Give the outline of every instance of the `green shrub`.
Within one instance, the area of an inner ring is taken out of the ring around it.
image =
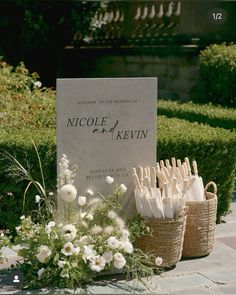
[[[204,50],[200,52],[199,59],[199,80],[197,85],[193,93],[193,97],[194,101],[202,102],[204,103],[211,102],[214,104],[219,104],[223,106],[236,107],[236,45],[230,45],[228,46],[224,43],[220,45],[215,44],[209,46]]]
[[[236,133],[219,128],[213,128],[206,125],[200,125],[197,123],[191,123],[184,120],[171,118],[167,118],[164,116],[158,116],[158,129],[157,138],[158,142],[157,147],[157,159],[168,159],[174,156],[175,157],[183,160],[187,155],[190,160],[196,160],[199,167],[199,173],[203,178],[205,186],[211,180],[217,184],[218,188],[218,222],[220,217],[228,212],[232,198],[236,164]]]
[[[196,104],[192,103],[194,102],[182,103],[174,101],[158,100],[158,106],[157,111],[158,115],[164,115],[168,117],[175,117],[187,120],[191,122],[195,122],[207,124],[213,127],[220,127],[226,129],[236,129],[236,109],[229,109],[217,106],[210,104],[206,105]]]

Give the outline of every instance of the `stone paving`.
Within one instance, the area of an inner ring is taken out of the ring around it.
[[[144,279],[145,284],[149,288],[145,288],[143,284],[133,281],[127,281],[119,275],[111,277],[105,277],[104,280],[97,285],[88,287],[88,293],[93,294],[148,294],[171,295],[217,295],[225,294],[236,295],[236,201],[232,205],[232,213],[224,218],[225,223],[222,223],[216,226],[216,240],[214,248],[211,254],[207,257],[196,259],[181,260],[174,269],[155,276],[151,280]],[[0,294],[64,294],[68,293],[77,294],[83,294],[85,290],[75,290],[55,289],[51,290],[45,289],[29,291],[24,291],[20,290],[20,283],[13,283],[14,275],[18,275],[20,280],[22,279],[21,274],[14,271],[9,271],[5,270],[12,263],[16,260],[13,253],[8,253],[10,260],[7,265],[1,265],[0,268],[4,268],[4,273],[0,273]]]

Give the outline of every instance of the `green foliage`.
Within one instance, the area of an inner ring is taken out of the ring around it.
[[[224,43],[220,45],[215,44],[208,46],[205,50],[201,51],[199,58],[199,81],[194,92],[193,97],[194,101],[202,102],[204,103],[211,102],[214,104],[219,104],[225,106],[232,107],[236,107],[236,44],[227,45]]]
[[[181,103],[176,101],[164,100],[158,100],[158,106],[157,111],[158,115],[164,115],[168,117],[175,117],[186,120],[191,122],[195,122],[207,124],[213,127],[220,127],[226,129],[236,129],[236,109],[231,108],[226,108],[209,104],[208,105],[194,104],[193,102]]]
[[[4,130],[21,129],[25,127],[36,130],[39,128],[55,128],[55,91],[49,88],[40,88],[35,86],[35,82],[38,82],[38,76],[36,73],[30,74],[29,72],[22,63],[14,69],[3,61],[0,61],[0,116],[1,128]]]
[[[172,118],[167,118],[164,116],[158,116],[158,127],[157,138],[158,142],[157,147],[157,159],[169,159],[174,156],[184,161],[184,157],[189,157],[190,161],[195,160],[198,162],[199,173],[202,177],[205,185],[212,180],[218,185],[218,222],[222,215],[228,212],[232,198],[236,164],[236,132],[232,132],[219,128],[213,128],[206,125],[195,123],[191,123],[183,120]]]

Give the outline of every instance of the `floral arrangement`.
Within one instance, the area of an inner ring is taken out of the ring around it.
[[[39,192],[34,201],[38,204],[37,217],[36,223],[33,216],[22,216],[20,224],[16,229],[16,236],[12,243],[12,236],[3,233],[0,238],[0,249],[4,246],[10,247],[16,250],[18,255],[22,257],[17,266],[22,270],[24,277],[24,288],[37,288],[51,286],[72,288],[85,286],[106,271],[118,270],[125,273],[130,277],[136,277],[149,276],[153,274],[153,270],[149,265],[155,261],[158,267],[162,262],[161,258],[156,258],[137,249],[133,245],[135,238],[142,234],[147,234],[148,230],[139,216],[133,221],[128,223],[120,215],[122,209],[119,200],[127,189],[124,184],[116,184],[114,193],[107,198],[100,194],[96,198],[90,189],[83,195],[78,195],[77,189],[73,184],[76,177],[76,167],[69,168],[69,162],[65,154],[60,163],[57,190],[57,201],[62,204],[60,210],[52,206],[55,194],[46,192],[38,182],[34,182]],[[106,181],[109,186],[114,182],[113,177],[107,176]]]

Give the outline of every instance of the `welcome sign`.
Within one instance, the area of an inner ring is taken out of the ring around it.
[[[107,184],[105,180],[108,175],[114,177],[115,183],[124,184],[129,188],[123,199],[128,212],[134,211],[134,203],[132,179],[132,168],[139,165],[144,166],[155,166],[156,160],[156,113],[157,91],[157,78],[110,78],[80,79],[75,79],[57,79],[57,148],[58,162],[61,158],[62,154],[66,154],[71,163],[76,163],[78,166],[78,176],[75,184],[80,195],[84,195],[88,188],[96,193],[111,194],[114,187]]]

